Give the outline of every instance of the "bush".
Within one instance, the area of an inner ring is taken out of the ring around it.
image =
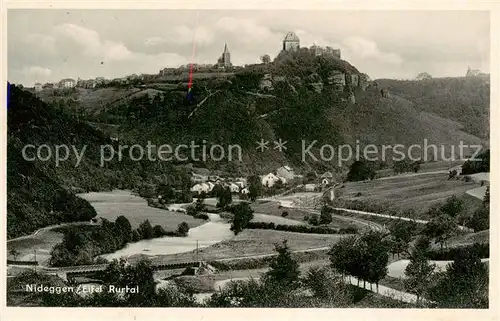
[[[286,211],[283,211],[281,215],[282,217],[286,217],[290,214]]]
[[[177,231],[176,231],[179,236],[187,236],[189,231],[189,227],[187,223],[185,222],[183,222],[178,225]]]
[[[199,213],[195,215],[194,214],[194,218],[206,220],[209,220],[209,216],[207,214],[203,213]]]

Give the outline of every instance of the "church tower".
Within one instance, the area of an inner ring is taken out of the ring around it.
[[[232,66],[230,58],[230,53],[228,49],[227,43],[226,43],[221,57],[219,58],[218,63],[217,62],[219,68],[223,68],[228,69],[226,68],[231,68]]]

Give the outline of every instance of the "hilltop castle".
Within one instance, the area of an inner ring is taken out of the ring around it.
[[[328,56],[336,58],[341,60],[341,53],[340,49],[334,49],[331,47],[327,46],[324,48],[319,46],[313,45],[309,49],[314,55],[319,56]],[[285,37],[283,41],[283,51],[298,51],[300,48],[300,40],[297,35],[293,32],[288,32]]]

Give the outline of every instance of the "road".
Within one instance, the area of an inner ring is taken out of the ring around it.
[[[66,226],[77,225],[90,225],[91,223],[86,221],[84,222],[74,222],[58,224],[48,226],[41,228],[37,230],[31,234],[7,240],[7,243],[20,240],[32,238],[36,236],[38,236],[55,228],[58,228]]]

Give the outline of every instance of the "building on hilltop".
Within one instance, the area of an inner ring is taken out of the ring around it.
[[[481,72],[479,69],[471,69],[469,66],[466,75],[466,77],[477,77],[488,76],[489,74]]]
[[[471,69],[469,66],[466,74],[466,77],[477,76],[480,74],[480,70],[478,69]]]
[[[217,62],[217,67],[221,68],[228,69],[232,67],[232,64],[230,58],[230,53],[228,49],[227,43],[226,43],[222,54],[219,58]]]
[[[59,88],[72,88],[76,87],[76,83],[77,84],[76,80],[69,78],[65,78],[67,79],[62,79],[59,83]]]
[[[328,46],[324,48],[319,46],[314,45],[310,47],[310,51],[316,56],[320,56],[331,57],[337,59],[341,59],[341,53],[340,49],[333,49],[332,47]]]
[[[40,83],[35,83],[34,88],[35,91],[38,92],[42,91],[43,89],[43,85]]]
[[[285,37],[283,41],[283,50],[286,51],[296,51],[300,49],[300,41],[297,35],[293,32],[288,32]]]

